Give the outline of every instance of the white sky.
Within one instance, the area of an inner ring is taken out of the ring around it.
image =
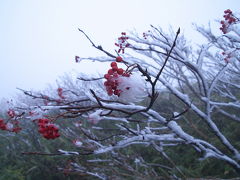
[[[114,42],[121,32],[135,29],[140,33],[149,29],[149,23],[167,29],[170,24],[175,28],[180,27],[189,40],[200,41],[199,37],[192,27],[192,22],[202,25],[207,25],[209,21],[214,23],[215,19],[221,19],[224,10],[229,8],[235,11],[239,10],[239,0],[0,0],[0,81],[1,85],[0,92],[0,98],[13,96],[17,91],[16,87],[28,90],[44,89],[46,85],[54,82],[61,75],[74,69],[80,72],[85,72],[102,71],[92,64],[88,65],[87,63],[77,64],[74,61],[75,54],[83,57],[103,55],[95,50],[76,28],[82,28],[85,32],[89,34],[93,41],[111,51],[114,51]]]

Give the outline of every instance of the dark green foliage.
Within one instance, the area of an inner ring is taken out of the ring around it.
[[[42,179],[51,180],[57,180],[74,179],[74,175],[65,176],[62,171],[58,170],[58,167],[64,167],[71,158],[72,157],[37,155],[26,155],[22,153],[27,152],[43,152],[47,153],[56,152],[57,149],[62,148],[68,148],[69,144],[68,139],[60,138],[56,140],[45,140],[38,134],[37,129],[34,125],[29,124],[29,126],[33,126],[23,131],[18,134],[14,134],[6,132],[1,131],[0,134],[1,138],[0,139],[0,180],[44,180]]]
[[[93,167],[113,178],[120,177],[124,179],[133,179],[137,176],[141,179],[147,178],[150,179],[169,179],[173,173],[180,177],[203,178],[233,178],[239,176],[232,167],[221,161],[213,158],[201,160],[204,155],[198,152],[189,145],[183,145],[165,148],[165,152],[171,161],[155,150],[152,146],[140,145],[134,145],[121,150],[117,150],[125,161],[121,161],[121,157],[115,157],[111,154],[106,154],[95,156],[91,155],[87,156],[57,156],[35,155],[25,155],[21,152],[36,152],[55,153],[59,149],[74,151],[80,150],[70,142],[75,138],[84,138],[83,134],[78,128],[74,127],[72,122],[79,121],[79,119],[72,119],[64,120],[58,119],[59,125],[62,130],[69,126],[74,132],[65,137],[63,130],[61,138],[54,140],[46,140],[39,135],[35,124],[26,122],[28,129],[16,135],[1,131],[0,134],[0,180],[38,180],[47,179],[51,180],[72,179],[98,179],[79,173],[66,173],[63,168],[67,169],[69,161],[84,165],[88,169],[93,168],[91,164],[86,162],[86,160],[100,158],[113,160],[117,160],[122,163],[127,163],[136,169],[130,171],[120,164],[105,162]],[[194,136],[202,139],[206,139],[225,153],[230,154],[226,148],[221,144],[214,134],[208,127],[206,123],[195,114],[192,110],[188,110],[178,121],[182,128],[188,133]],[[153,109],[161,113],[161,115],[167,118],[171,118],[173,112],[183,112],[187,107],[175,97],[166,92],[160,95],[153,107]],[[220,129],[227,138],[238,148],[240,148],[240,132],[238,128],[239,123],[230,120],[220,114],[215,109],[213,118]],[[109,129],[109,131],[96,131],[97,138],[105,138],[117,133],[121,134],[121,132],[116,132],[117,127],[110,121],[102,121],[97,125]],[[143,158],[145,162],[150,167],[136,167],[134,160],[139,157]],[[133,117],[141,122],[138,123],[140,128],[146,126],[145,117],[137,114]],[[136,128],[136,122],[132,122],[124,125],[126,125],[132,128]],[[117,140],[119,137],[117,136],[103,142],[106,143],[113,143],[113,139]],[[83,120],[83,126],[91,129],[91,125]],[[143,173],[148,171],[148,177]],[[141,103],[146,104],[147,100]],[[156,127],[160,126],[156,122]]]

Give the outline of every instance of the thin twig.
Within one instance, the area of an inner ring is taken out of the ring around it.
[[[90,91],[93,95],[94,97],[97,101],[100,107],[104,107],[103,106],[100,100],[92,89],[90,89]]]
[[[103,52],[109,56],[113,58],[115,58],[117,57],[113,55],[102,48],[102,46],[96,46],[86,33],[82,30],[78,28],[79,31],[84,34],[85,37],[89,40],[93,47],[94,47],[99,50]]]
[[[154,82],[153,81],[154,87],[157,82],[162,72],[165,67],[168,60],[176,44],[176,42],[177,38],[180,33],[180,27],[177,32],[172,46],[171,47],[170,51],[167,53],[167,56],[163,65],[156,77],[156,78]]]

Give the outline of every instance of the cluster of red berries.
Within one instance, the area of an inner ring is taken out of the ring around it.
[[[119,47],[118,53],[121,53],[121,51],[124,55],[125,49],[126,48],[130,46],[130,44],[126,41],[129,39],[126,35],[126,32],[122,32],[121,35],[122,36],[118,38],[118,43],[115,43],[116,46]]]
[[[3,119],[0,119],[0,129],[3,130],[7,130],[7,126]]]
[[[16,127],[15,127],[10,130],[9,131],[17,133],[21,131],[22,129],[22,128],[18,126]]]
[[[50,123],[50,120],[48,119],[38,119],[38,127],[39,127],[38,131],[41,135],[42,134],[43,137],[47,139],[54,139],[59,137],[60,136],[59,131],[59,130],[54,124]]]
[[[10,118],[14,118],[16,115],[14,110],[10,109],[7,111],[7,113]]]
[[[5,123],[3,119],[0,119],[0,129],[3,130],[4,130],[17,133],[22,130],[22,128],[18,126],[19,122],[20,121],[15,121],[12,123]],[[15,123],[16,127],[13,127],[13,126]],[[11,125],[12,127],[10,127]]]
[[[148,35],[149,37],[150,30],[147,31],[149,32],[143,32],[143,38],[146,39],[147,39]]]
[[[65,99],[65,97],[63,95],[63,89],[61,88],[59,88],[57,89],[58,95],[61,99]]]
[[[116,61],[111,63],[111,67],[108,71],[108,73],[104,75],[104,78],[107,80],[104,82],[104,86],[106,87],[107,92],[109,96],[113,95],[120,96],[121,92],[120,88],[119,90],[118,87],[119,83],[118,78],[121,76],[125,77],[129,77],[130,75],[131,74],[125,71],[121,68],[118,68],[117,64],[116,62],[121,62],[123,61],[122,57],[118,56],[117,58],[116,56]]]
[[[228,28],[231,24],[236,23],[237,20],[234,16],[231,10],[229,9],[228,9],[224,11],[224,16],[223,16],[225,20],[223,20],[220,22],[222,26],[221,28],[220,26],[220,30],[225,34],[228,32]]]
[[[14,110],[13,109],[9,109],[7,112],[8,115],[11,119],[9,119],[9,122],[5,123],[3,119],[0,119],[0,129],[3,130],[4,130],[17,133],[23,129],[20,127],[19,126],[19,121],[15,120],[12,119],[15,117],[16,117],[16,114]]]
[[[232,57],[231,53],[223,52],[222,51],[222,55],[224,56],[224,61],[227,63],[229,63],[230,58]]]

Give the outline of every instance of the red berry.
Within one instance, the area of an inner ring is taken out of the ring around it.
[[[118,89],[114,91],[114,95],[120,96],[121,90],[118,90]]]
[[[114,86],[114,82],[112,81],[110,81],[109,84],[108,88],[112,88],[110,87]]]
[[[119,94],[119,90],[115,90],[114,93],[114,95],[118,95]]]
[[[109,75],[113,75],[113,70],[111,69],[109,69],[108,72]]]
[[[117,86],[113,86],[112,89],[115,90],[117,89]]]
[[[105,74],[104,77],[105,79],[109,79],[110,77],[110,75],[109,74]]]
[[[123,61],[122,57],[118,56],[116,58],[116,62],[122,62]]]
[[[113,66],[112,68],[113,72],[115,72],[119,69],[118,68],[117,66]]]
[[[105,81],[104,84],[104,86],[108,86],[109,85],[108,81]]]
[[[130,77],[130,74],[126,73],[125,72],[122,76],[126,77]]]
[[[123,74],[124,70],[121,68],[120,67],[117,71],[118,74],[121,75]]]
[[[113,91],[112,90],[108,90],[107,92],[109,96],[113,95]]]
[[[117,67],[117,63],[116,62],[112,62],[111,65],[111,67]]]

